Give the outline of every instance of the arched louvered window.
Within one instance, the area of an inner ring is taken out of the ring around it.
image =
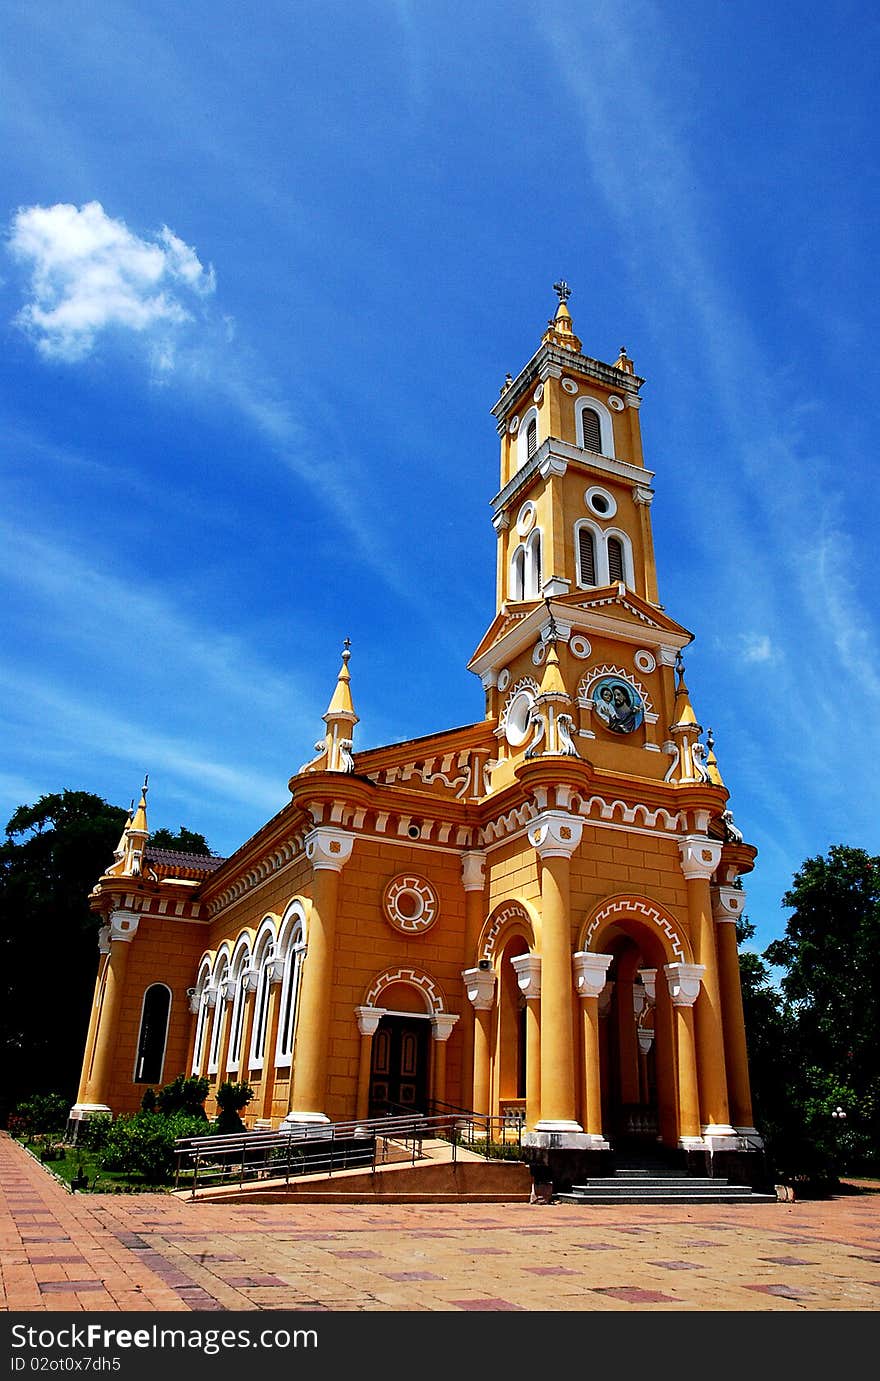
[[[581,415],[583,446],[587,450],[601,454],[602,450],[600,421],[598,413],[593,409],[588,407],[583,409]]]
[[[171,992],[165,984],[154,984],[147,988],[144,996],[135,1068],[135,1083],[157,1084],[161,1082],[171,1002]]]
[[[229,972],[228,959],[218,967],[215,979],[217,987],[217,997],[214,1009],[214,1015],[208,1054],[208,1074],[217,1073],[219,1066],[219,1060],[223,1031],[227,1015],[227,1008],[225,992],[225,987]]]
[[[514,552],[511,563],[510,580],[510,598],[516,601],[525,599],[526,563],[526,548],[520,545]]]
[[[595,535],[589,527],[581,526],[578,531],[579,583],[584,586],[596,586],[596,556]]]
[[[542,581],[542,561],[541,532],[535,532],[530,542],[530,547],[532,559],[531,573],[532,579],[530,593],[531,597],[536,598],[540,596]]]
[[[272,980],[272,964],[275,957],[274,945],[268,933],[262,941],[258,950],[255,954],[255,965],[259,971],[255,996],[252,1035],[249,1057],[249,1068],[262,1070],[267,1029],[270,988]]]
[[[526,433],[526,447],[527,457],[531,457],[537,449],[537,420],[533,418],[529,421]]]
[[[291,1064],[294,1046],[297,1006],[305,948],[302,919],[295,917],[288,927],[285,939],[285,962],[280,1001],[280,1016],[275,1059],[276,1065],[287,1066]]]
[[[607,543],[609,574],[609,582],[625,581],[625,570],[623,544],[618,537],[609,537]]]
[[[249,949],[245,948],[238,951],[233,971],[234,993],[230,1024],[230,1038],[227,1050],[226,1071],[237,1074],[241,1060],[241,1050],[248,989],[247,983],[251,957]]]

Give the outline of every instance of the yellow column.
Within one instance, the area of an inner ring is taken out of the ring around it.
[[[124,995],[124,982],[130,947],[137,930],[139,918],[135,913],[116,911],[111,915],[110,932],[110,951],[104,974],[104,989],[94,1042],[94,1051],[85,1091],[85,1103],[91,1107],[109,1110],[108,1101],[115,1057],[118,1047],[118,1023]]]
[[[679,846],[687,890],[689,924],[695,960],[704,970],[701,988],[695,1007],[695,1028],[701,1117],[704,1136],[733,1137],[734,1130],[730,1123],[719,980],[711,902],[710,879],[720,861],[721,843],[706,836],[692,835],[682,840]]]
[[[110,951],[109,926],[102,926],[99,935],[99,959],[83,1061],[75,1106],[78,1111],[84,1100],[93,1057],[95,1041],[103,994],[103,982]]]
[[[650,513],[650,507],[653,497],[653,492],[648,485],[635,487],[634,496],[638,513],[643,554],[644,586],[639,591],[648,602],[657,605],[659,601],[656,567]]]
[[[468,963],[475,959],[485,915],[485,854],[479,851],[471,851],[462,857],[462,880],[465,893],[465,936],[464,957]],[[475,1025],[476,1015],[472,1004],[467,1003],[462,1025],[462,1084],[458,1101],[467,1107],[472,1095],[473,1084]]]
[[[475,1012],[472,1108],[477,1115],[486,1116],[491,1112],[491,1026],[496,984],[496,977],[487,961],[481,961],[488,966],[473,968],[462,972],[466,992]]]
[[[583,1038],[584,1105],[584,1132],[589,1139],[590,1149],[609,1149],[609,1144],[603,1134],[602,1109],[599,996],[607,984],[607,972],[614,956],[580,951],[574,955],[575,986],[581,998]]]
[[[286,1121],[329,1122],[323,1110],[327,1093],[327,1056],[337,903],[341,870],[352,854],[353,836],[345,831],[329,827],[317,827],[306,838],[306,855],[314,870],[306,954],[303,970],[290,1112]]]
[[[431,1023],[432,1027],[433,1061],[431,1098],[441,1105],[446,1102],[446,1068],[447,1042],[454,1026],[458,1020],[458,1015],[447,1013],[434,1013]],[[434,1108],[436,1115],[442,1115],[445,1109],[441,1106]]]
[[[549,810],[542,813],[529,829],[529,839],[541,859],[541,971],[542,995],[541,1048],[541,1117],[535,1128],[537,1133],[580,1136],[577,1145],[582,1145],[583,1131],[575,1116],[571,924],[570,917],[570,858],[581,839],[582,821],[564,811]]]
[[[736,922],[742,915],[746,895],[741,889],[721,886],[713,898],[713,909],[716,927],[721,1004],[731,1120],[737,1131],[756,1134],[753,1119],[736,929]]]
[[[677,1064],[679,1145],[686,1149],[695,1142],[702,1146],[698,1081],[693,1007],[698,995],[703,968],[699,965],[678,963],[664,966],[675,1015]]]
[[[355,1009],[360,1037],[358,1079],[356,1109],[356,1117],[361,1121],[369,1116],[369,1094],[371,1070],[373,1037],[383,1014],[383,1009],[362,1006]]]
[[[511,963],[517,975],[518,985],[526,1000],[526,1127],[533,1130],[540,1119],[541,1081],[540,1047],[541,1015],[540,1001],[541,993],[541,960],[539,956],[530,953],[512,958]]]

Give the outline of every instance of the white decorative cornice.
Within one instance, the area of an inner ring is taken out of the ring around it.
[[[568,462],[564,458],[552,454],[548,454],[539,465],[538,469],[542,478],[546,479],[552,476],[564,476],[568,467]]]
[[[476,1010],[488,1010],[493,1006],[496,981],[495,975],[491,968],[471,968],[461,972],[467,997]]]
[[[713,916],[716,923],[729,922],[735,923],[741,919],[744,913],[746,897],[746,892],[742,889],[730,886],[722,886],[712,890],[712,902]]]
[[[508,510],[504,509],[495,514],[492,519],[492,524],[496,532],[499,533],[508,529],[510,525],[510,515]]]
[[[705,970],[705,965],[682,963],[664,965],[670,996],[674,1006],[691,1007],[699,995],[702,977]]]
[[[431,1019],[433,1039],[441,1043],[446,1042],[459,1018],[458,1014],[444,1013],[435,1013]]]
[[[119,909],[110,913],[110,941],[121,941],[127,943],[132,941],[137,933],[140,917],[138,913]]]
[[[484,690],[490,690],[496,686],[498,678],[498,668],[491,667],[481,675],[481,684]]]
[[[378,1027],[380,1021],[386,1009],[367,1006],[359,1006],[354,1009],[360,1034],[366,1036],[373,1036]]]
[[[662,666],[675,667],[679,651],[678,647],[662,644],[658,648],[659,661]]]
[[[305,840],[305,848],[306,856],[314,869],[328,869],[339,873],[351,857],[354,840],[354,836],[346,831],[327,826],[319,826],[309,832]]]
[[[486,856],[485,852],[476,850],[464,853],[461,860],[462,874],[462,884],[465,891],[482,891],[485,883],[485,872]]]
[[[519,988],[527,1000],[540,998],[541,992],[541,959],[539,955],[528,953],[511,958],[511,963],[516,973]]]
[[[722,842],[703,835],[688,835],[679,841],[682,872],[686,880],[707,879],[713,875],[721,858]]]
[[[545,597],[566,595],[570,592],[571,584],[570,579],[558,576],[552,576],[544,582],[541,592]]]
[[[576,993],[583,998],[598,998],[607,985],[607,972],[613,960],[613,955],[578,951],[573,956]]]
[[[544,358],[539,364],[537,372],[538,376],[542,383],[551,378],[559,378],[562,374],[562,368],[556,363],[549,359]]]
[[[654,491],[647,486],[641,485],[637,485],[633,487],[633,498],[636,505],[650,507],[653,501],[654,495]]]
[[[529,841],[541,859],[556,857],[570,858],[579,845],[583,830],[583,821],[578,817],[563,811],[548,810],[541,813],[529,827],[528,832]]]

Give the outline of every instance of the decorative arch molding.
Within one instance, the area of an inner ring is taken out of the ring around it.
[[[291,935],[298,927],[301,932],[303,942],[307,941],[309,904],[306,898],[296,896],[287,905],[281,918],[278,929],[278,944],[279,952],[283,952],[287,946]]]
[[[584,951],[599,952],[599,938],[608,925],[634,919],[646,924],[656,931],[670,963],[692,963],[693,957],[690,942],[682,932],[678,923],[664,907],[648,898],[620,894],[601,901],[592,911],[582,927],[579,948]]]
[[[530,424],[534,421],[537,430],[539,430],[539,415],[537,406],[531,406],[521,418],[516,439],[516,464],[517,470],[522,468],[530,457],[528,449],[528,432]],[[536,442],[532,455],[536,452],[540,443],[537,435]]]
[[[363,1005],[367,1007],[381,1007],[381,995],[388,988],[397,983],[405,983],[417,990],[425,1001],[426,1009],[432,1015],[447,1011],[443,993],[435,981],[422,971],[408,966],[388,968],[374,979],[364,999]]]
[[[499,940],[506,940],[516,933],[522,934],[526,940],[532,953],[536,952],[538,947],[537,938],[539,931],[537,914],[528,904],[520,900],[508,900],[498,905],[486,920],[482,931],[478,948],[478,959],[492,961],[500,947]]]

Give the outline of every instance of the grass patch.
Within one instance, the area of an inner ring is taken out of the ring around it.
[[[65,1184],[79,1192],[116,1193],[170,1193],[174,1185],[152,1183],[140,1176],[103,1168],[101,1153],[40,1137],[36,1138],[21,1138],[20,1141],[45,1168]],[[181,1173],[180,1188],[190,1186],[192,1175]]]

